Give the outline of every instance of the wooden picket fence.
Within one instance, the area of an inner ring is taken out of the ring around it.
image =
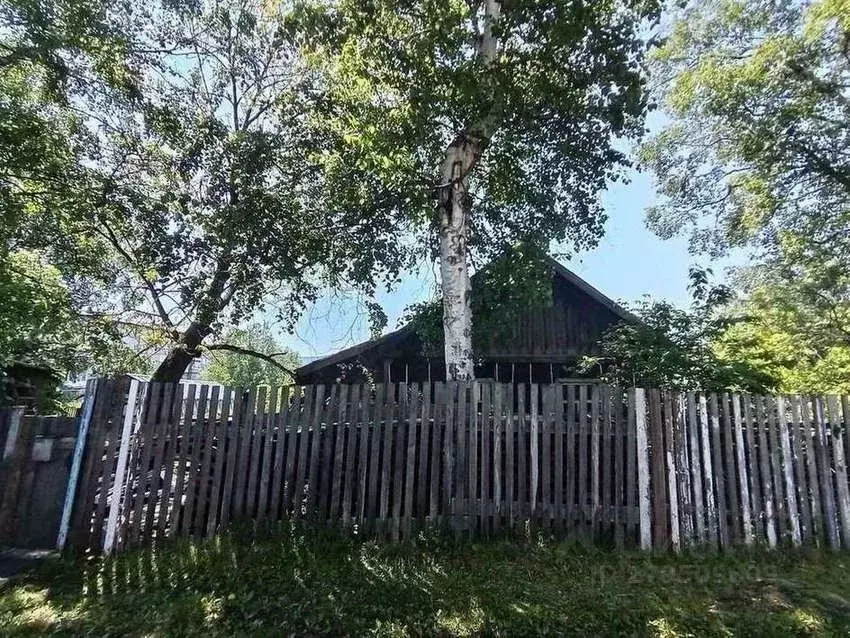
[[[393,539],[408,538],[429,527],[462,537],[533,531],[564,537],[643,548],[724,547],[740,544],[820,543],[832,548],[850,547],[850,500],[846,464],[848,398],[757,397],[619,389],[599,384],[508,384],[487,382],[318,386],[244,389],[205,385],[160,384],[125,379],[99,382],[92,396],[68,530],[68,544],[78,551],[108,552],[177,536],[209,537],[233,522],[293,520]]]

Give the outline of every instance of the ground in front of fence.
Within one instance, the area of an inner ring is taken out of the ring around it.
[[[459,545],[431,539],[412,546],[279,534],[254,542],[230,534],[195,545],[179,542],[159,551],[132,551],[112,559],[54,563],[0,591],[0,625],[3,635],[33,635],[48,631],[71,635],[467,635],[474,634],[522,635],[557,634],[586,635],[846,635],[850,630],[850,556],[815,552],[700,556],[678,556],[607,552],[546,543],[501,540]]]

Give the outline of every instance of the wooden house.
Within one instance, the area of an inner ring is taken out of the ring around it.
[[[551,272],[551,303],[516,310],[511,327],[477,352],[476,378],[508,382],[530,382],[545,383],[577,376],[576,365],[586,355],[600,354],[599,341],[605,331],[621,322],[638,322],[637,318],[561,264],[547,256],[544,261]],[[361,382],[368,377],[378,382],[409,382],[438,381],[446,379],[442,355],[428,356],[414,327],[408,325],[377,339],[364,342],[311,362],[297,369],[297,382],[301,384],[326,384],[340,382]]]

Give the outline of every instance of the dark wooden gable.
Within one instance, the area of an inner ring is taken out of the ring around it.
[[[552,272],[552,303],[520,310],[514,325],[493,339],[479,354],[481,376],[494,376],[487,370],[495,370],[495,364],[558,364],[563,371],[566,364],[573,364],[585,355],[598,354],[598,342],[605,331],[617,323],[637,321],[632,315],[556,261],[548,259]],[[302,383],[326,383],[338,380],[362,378],[364,369],[377,379],[420,381],[441,379],[443,372],[442,357],[424,357],[421,341],[413,329],[407,326],[379,339],[362,343],[301,367],[298,371],[298,381]],[[529,372],[529,378],[536,376]]]
[[[521,312],[512,329],[504,335],[493,339],[482,356],[493,360],[514,361],[547,361],[562,362],[598,352],[598,342],[604,332],[613,325],[626,319],[625,311],[618,312],[557,272],[553,272],[551,303],[544,306],[531,307]]]

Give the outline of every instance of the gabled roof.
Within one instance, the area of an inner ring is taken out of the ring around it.
[[[412,333],[413,327],[409,324],[378,338],[363,342],[318,359],[298,368],[295,372],[299,375],[309,374],[321,368],[348,360],[376,347],[388,345],[407,337]],[[546,255],[545,260],[552,269],[554,275],[560,277],[580,290],[609,310],[623,321],[629,323],[641,323],[638,318],[550,256]]]
[[[299,375],[308,374],[318,369],[344,361],[356,356],[375,347],[388,344],[400,339],[412,333],[412,326],[408,324],[399,329],[386,334],[376,339],[369,340],[315,360],[296,369],[295,372]]]
[[[629,323],[640,323],[640,319],[607,296],[570,270],[548,255],[544,258],[553,269],[553,272],[584,292],[590,297],[607,308],[621,319]]]

